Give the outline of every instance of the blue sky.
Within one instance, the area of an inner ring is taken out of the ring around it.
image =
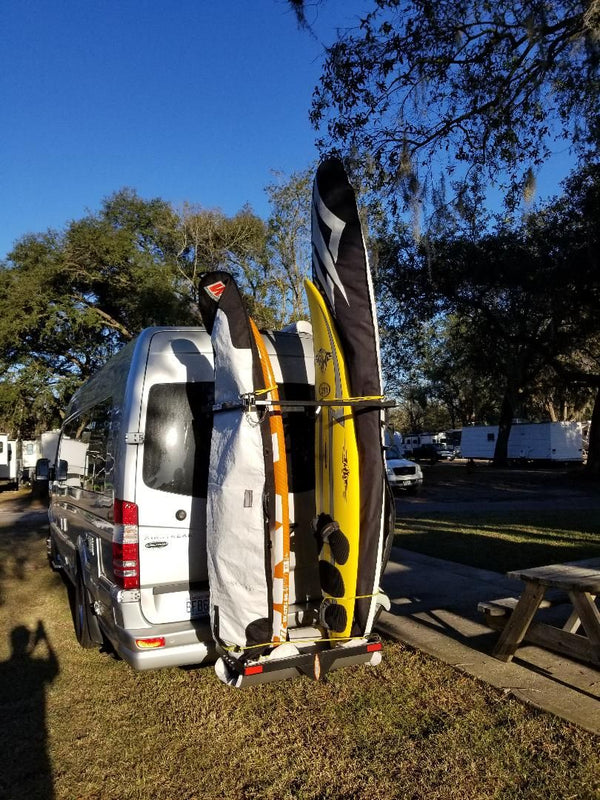
[[[299,28],[286,0],[80,0],[8,0],[3,4],[0,34],[0,101],[4,120],[0,153],[0,258],[4,257],[16,240],[26,233],[58,228],[100,206],[102,198],[127,185],[144,197],[161,197],[177,206],[186,201],[234,214],[247,202],[263,217],[269,212],[264,187],[273,180],[272,170],[288,173],[306,168],[317,156],[314,133],[307,118],[311,95],[320,74],[322,43],[332,43],[337,28],[355,24],[366,0],[332,0],[309,12],[320,42]],[[569,159],[563,154],[541,173],[539,194],[552,194],[568,169]]]

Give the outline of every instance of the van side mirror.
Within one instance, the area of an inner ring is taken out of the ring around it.
[[[35,468],[35,481],[48,481],[50,477],[50,461],[46,458],[37,460]]]
[[[68,472],[68,463],[66,460],[60,459],[57,464],[55,472],[55,480],[59,482],[66,481]]]

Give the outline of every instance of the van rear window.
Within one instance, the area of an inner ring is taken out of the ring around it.
[[[143,480],[146,485],[156,490],[196,497],[206,497],[212,423],[212,406],[214,402],[214,384],[210,382],[182,383],[156,384],[150,388],[144,437]]]

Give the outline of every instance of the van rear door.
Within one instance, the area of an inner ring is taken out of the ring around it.
[[[136,493],[139,527],[139,562],[142,611],[150,623],[167,623],[202,617],[208,615],[208,591],[206,557],[206,492],[214,394],[212,351],[209,337],[202,329],[159,331],[151,338],[144,379],[140,418],[141,443],[138,447]]]

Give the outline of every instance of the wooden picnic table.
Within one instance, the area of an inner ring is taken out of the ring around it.
[[[519,599],[510,598],[478,604],[490,626],[501,630],[501,634],[493,650],[493,655],[500,660],[507,662],[511,660],[520,644],[524,641],[600,666],[600,612],[596,603],[596,596],[600,595],[600,558],[512,571],[506,574],[510,578],[521,581],[525,584]],[[562,599],[572,604],[572,613],[561,628],[534,619],[539,609],[553,604],[544,596],[558,590],[562,595]]]

